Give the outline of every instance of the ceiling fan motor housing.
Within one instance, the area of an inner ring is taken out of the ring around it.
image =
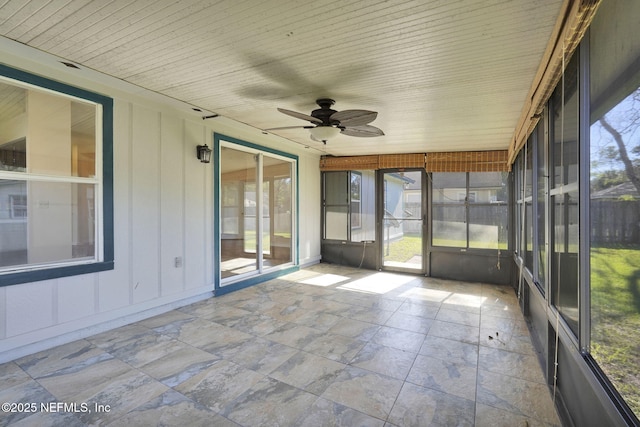
[[[311,116],[317,118],[322,121],[322,124],[318,126],[328,126],[339,125],[340,122],[336,120],[330,120],[331,115],[332,115],[338,111],[329,108],[336,102],[332,99],[326,98],[316,99],[316,102],[321,108],[313,110],[311,113]]]

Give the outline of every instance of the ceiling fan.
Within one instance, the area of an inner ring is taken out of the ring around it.
[[[377,118],[377,112],[365,110],[350,110],[336,111],[330,108],[336,102],[332,99],[323,98],[315,100],[320,108],[312,111],[310,115],[305,114],[281,108],[278,108],[278,111],[293,117],[311,122],[313,125],[301,126],[293,126],[265,129],[265,131],[284,129],[302,128],[310,130],[311,138],[316,141],[325,143],[330,139],[340,134],[357,137],[372,137],[385,135],[382,130],[368,124]]]

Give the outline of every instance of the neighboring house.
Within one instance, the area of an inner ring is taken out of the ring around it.
[[[623,183],[597,191],[592,192],[590,196],[591,200],[640,200],[640,194],[635,186],[632,182],[628,181]]]
[[[385,174],[384,189],[385,196],[384,217],[384,239],[388,241],[400,238],[408,231],[417,232],[414,230],[408,230],[404,219],[408,217],[413,217],[414,213],[408,209],[408,189],[410,185],[415,183],[416,181],[407,176],[402,173],[393,173],[391,174]]]

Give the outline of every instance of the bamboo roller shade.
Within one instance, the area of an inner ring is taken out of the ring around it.
[[[507,150],[498,150],[494,151],[455,152],[435,153],[428,153],[425,167],[428,172],[500,172],[509,170],[509,165],[507,162],[508,154]]]
[[[339,157],[323,156],[320,161],[320,171],[370,170],[387,169],[423,168],[428,172],[482,172],[509,171],[507,150],[497,150],[495,151],[453,152],[427,153],[395,154]]]
[[[519,152],[525,144],[528,137],[533,131],[538,122],[545,105],[562,76],[564,68],[580,42],[594,17],[601,0],[565,0],[554,29],[544,54],[514,133],[513,140],[509,148],[508,162],[511,166]]]

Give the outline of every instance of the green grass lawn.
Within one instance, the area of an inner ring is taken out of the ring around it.
[[[385,256],[385,260],[389,261],[406,262],[415,256],[422,256],[422,240],[420,236],[405,235],[400,239],[391,241],[388,245],[389,252],[387,256],[387,242],[384,243]]]
[[[385,241],[385,259],[400,262],[406,262],[413,257],[422,255],[422,240],[420,236],[405,234],[402,238],[390,242],[389,247],[389,255],[386,255],[387,244]],[[466,241],[462,240],[446,239],[433,239],[433,246],[451,247],[466,248]],[[470,248],[495,249],[507,250],[507,243],[488,242],[470,242]]]
[[[593,247],[591,253],[591,317],[592,321],[591,352],[593,356],[637,416],[640,416],[640,247]]]

